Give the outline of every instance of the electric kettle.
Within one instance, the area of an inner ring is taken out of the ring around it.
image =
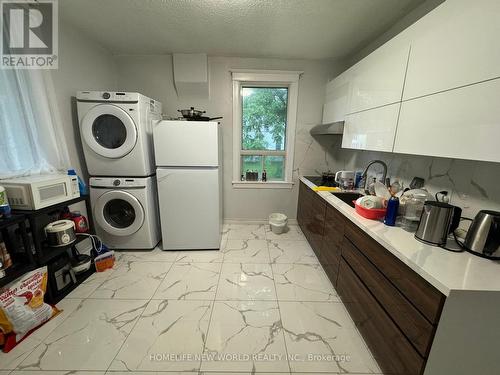
[[[462,211],[462,209],[456,206],[441,202],[430,201],[426,201],[423,208],[419,224],[415,236],[416,239],[427,244],[435,246],[444,246],[446,242],[449,233],[451,233],[458,228]]]
[[[479,256],[491,259],[500,259],[500,212],[485,210],[481,210],[474,219],[467,233],[464,246],[469,252]]]

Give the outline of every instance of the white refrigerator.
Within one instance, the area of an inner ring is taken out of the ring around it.
[[[222,228],[222,138],[221,125],[216,122],[186,121],[160,121],[153,131],[158,191],[163,250],[184,250],[219,249],[220,245]]]

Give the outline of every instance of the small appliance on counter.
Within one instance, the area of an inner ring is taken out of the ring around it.
[[[49,175],[38,175],[2,180],[2,185],[6,188],[9,203],[12,209],[25,210],[36,210],[80,197],[80,191],[78,183],[78,176],[72,175],[51,174]]]
[[[76,240],[75,229],[75,223],[70,220],[59,220],[48,224],[45,228],[45,232],[47,240],[49,246],[54,247],[65,246],[72,243]]]
[[[464,246],[467,251],[476,255],[490,259],[500,260],[500,212],[487,210],[481,210],[474,219],[467,233]]]
[[[447,203],[431,201],[426,201],[423,208],[419,224],[415,236],[416,239],[427,244],[441,247],[445,245],[447,240],[448,234],[454,232],[458,227],[460,220],[462,210],[459,207],[451,205]]]

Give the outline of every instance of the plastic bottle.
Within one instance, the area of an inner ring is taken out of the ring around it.
[[[11,209],[8,200],[6,190],[3,186],[0,186],[0,218],[3,217],[10,217],[11,213]]]
[[[399,200],[397,197],[393,196],[389,199],[387,206],[386,216],[385,217],[384,224],[390,226],[395,226],[398,212],[399,204]]]
[[[69,169],[68,171],[68,175],[77,176],[80,194],[81,195],[88,195],[88,190],[87,186],[80,177],[79,177],[74,169]]]

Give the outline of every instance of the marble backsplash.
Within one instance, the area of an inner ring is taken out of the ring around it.
[[[342,170],[363,170],[371,160],[380,159],[388,165],[388,176],[391,180],[398,179],[407,187],[414,176],[425,178],[425,188],[433,194],[442,190],[448,190],[450,198],[450,203],[462,207],[463,211],[463,216],[472,217],[481,209],[486,209],[500,211],[500,163],[495,163],[465,160],[390,153],[341,149],[341,136],[321,136],[316,138],[310,147],[311,149],[322,148],[323,152],[314,152],[318,155],[315,168],[298,164],[301,175],[312,174],[318,174],[327,170],[335,171]],[[378,165],[374,165],[369,174],[373,176],[378,173],[382,174],[382,168]]]

